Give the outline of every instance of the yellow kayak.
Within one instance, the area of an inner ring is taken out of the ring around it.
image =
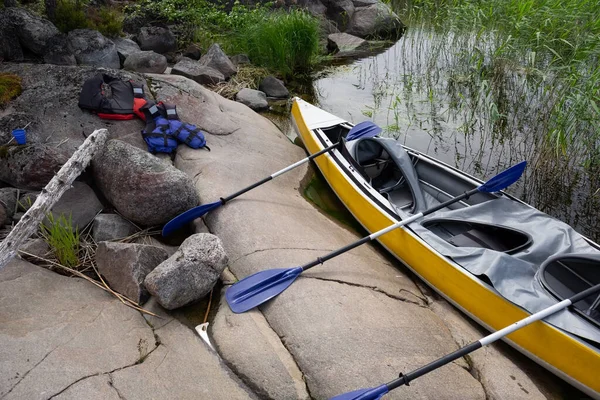
[[[600,246],[578,234],[571,228],[513,197],[502,192],[494,193],[479,193],[431,217],[391,231],[377,238],[382,245],[433,289],[488,330],[498,330],[526,317],[544,307],[600,281]],[[348,142],[344,139],[354,125],[302,100],[295,97],[292,108],[292,117],[297,133],[311,155],[341,141],[336,149],[319,156],[314,161],[332,189],[355,218],[372,234],[409,216],[480,185],[481,181],[427,155],[401,145],[391,139],[370,138]],[[556,318],[534,323],[509,335],[504,340],[524,354],[593,398],[600,399],[600,297],[576,303],[573,309],[561,312]],[[516,278],[523,265],[535,265],[535,271]],[[520,285],[527,290],[512,290]]]

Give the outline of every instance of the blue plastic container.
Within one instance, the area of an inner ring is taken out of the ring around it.
[[[15,129],[11,132],[14,137],[17,143],[17,144],[21,145],[26,144],[26,131],[23,129]]]

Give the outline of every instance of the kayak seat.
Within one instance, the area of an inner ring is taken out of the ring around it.
[[[371,186],[381,194],[387,197],[394,207],[405,209],[409,212],[415,213],[427,210],[427,202],[411,159],[400,143],[393,139],[377,137],[373,138],[365,138],[344,143],[347,151],[347,156],[358,171]]]

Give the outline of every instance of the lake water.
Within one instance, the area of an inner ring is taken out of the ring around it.
[[[479,38],[449,34],[440,34],[420,28],[411,29],[395,44],[380,54],[354,61],[347,65],[328,67],[313,84],[315,92],[306,98],[329,112],[355,123],[370,119],[383,128],[386,136],[394,137],[410,147],[428,154],[482,179],[486,179],[522,160],[530,162],[525,177],[507,190],[538,208],[570,224],[582,233],[596,240],[600,238],[600,222],[596,211],[600,203],[600,179],[583,168],[576,155],[566,159],[556,156],[545,140],[548,120],[551,114],[548,91],[555,83],[547,77],[540,77],[537,70],[527,68],[526,56],[517,63],[491,60],[488,54],[498,43],[495,37]]]

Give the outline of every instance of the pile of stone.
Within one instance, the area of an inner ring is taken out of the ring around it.
[[[125,238],[129,238],[138,231],[138,227],[161,226],[180,213],[199,204],[199,199],[192,181],[178,169],[143,150],[119,140],[109,140],[103,150],[92,159],[94,189],[82,181],[76,181],[50,210],[55,218],[63,216],[72,222],[72,227],[80,232],[90,226],[94,242],[98,243],[96,262],[99,271],[112,289],[139,303],[145,303],[151,294],[166,309],[177,308],[204,297],[216,283],[228,262],[223,246],[217,237],[208,233],[196,234],[186,239],[179,248],[165,245],[153,238],[149,244],[119,242]],[[19,146],[4,146],[0,156],[0,179],[5,187],[0,188],[0,224],[7,230],[17,223],[36,199],[38,193],[50,180],[66,160],[65,155],[51,147],[33,143]],[[29,241],[20,250],[28,255],[46,258],[50,249],[43,239],[37,238]],[[118,214],[100,213],[106,207],[116,210]]]

